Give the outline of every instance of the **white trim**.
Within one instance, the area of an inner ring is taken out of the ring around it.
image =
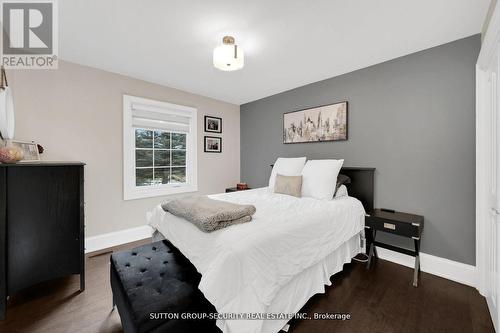
[[[420,253],[420,259],[421,271],[463,284],[475,287],[477,284],[477,271],[475,266],[470,265],[431,255],[423,253]],[[377,247],[377,252],[380,258],[401,265],[412,268],[414,267],[414,257],[389,250],[383,248]],[[409,283],[411,283],[412,275],[409,275]]]
[[[148,225],[143,225],[143,226],[127,229],[122,230],[85,238],[85,254],[90,253],[110,248],[116,246],[124,244],[141,240],[152,237],[153,229]]]
[[[485,104],[489,99],[487,88],[487,74],[476,64],[476,215],[476,264],[478,277],[477,278],[477,289],[481,295],[486,296],[487,292],[486,288],[487,284],[487,271],[489,256],[487,253],[487,240],[488,235],[486,226],[488,222],[488,172],[488,157],[490,144],[488,140],[489,132],[489,115]]]
[[[495,292],[500,286],[498,274],[499,256],[495,247],[497,242],[492,240],[499,235],[493,235],[494,230],[491,218],[491,208],[497,207],[497,203],[492,201],[498,199],[497,189],[493,193],[490,184],[497,185],[497,180],[492,178],[496,175],[496,155],[491,153],[497,151],[493,144],[498,140],[492,136],[498,135],[491,125],[497,126],[498,108],[497,102],[498,94],[497,80],[500,43],[500,6],[497,5],[493,11],[490,22],[483,40],[476,66],[476,254],[477,276],[477,289],[486,299],[495,330],[500,331],[500,303],[494,302],[493,298],[499,299]]]
[[[130,200],[157,196],[161,196],[198,191],[197,168],[197,110],[196,108],[148,99],[127,95],[123,95],[123,196],[124,200]],[[186,151],[186,184],[173,184],[143,187],[135,187],[135,130],[132,125],[132,105],[139,104],[144,108],[148,107],[159,112],[178,115],[189,118],[189,133],[187,134]]]

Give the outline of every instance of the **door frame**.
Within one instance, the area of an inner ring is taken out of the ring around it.
[[[487,244],[488,239],[487,235],[488,211],[488,172],[489,174],[488,161],[489,146],[488,135],[489,130],[488,123],[489,115],[487,114],[488,110],[484,104],[489,95],[486,90],[488,86],[487,81],[487,73],[476,65],[476,213],[476,260],[477,278],[476,287],[482,296],[486,296],[486,283],[488,263]]]
[[[497,5],[492,15],[487,32],[483,39],[481,48],[476,66],[476,258],[477,280],[476,287],[481,295],[485,296],[489,303],[489,293],[488,278],[491,253],[489,226],[490,203],[488,191],[490,178],[491,140],[491,104],[492,98],[497,98],[492,96],[490,85],[488,81],[489,75],[488,71],[492,62],[497,61],[500,54],[500,9]],[[496,330],[500,332],[499,313],[492,313],[493,307],[488,304],[490,314]],[[498,303],[496,309],[500,308]]]

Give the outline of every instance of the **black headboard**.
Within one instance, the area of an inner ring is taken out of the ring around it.
[[[354,197],[361,201],[367,213],[373,211],[374,205],[374,178],[375,168],[357,167],[343,167],[340,172],[340,173],[345,175],[351,178],[351,184],[346,185],[348,189],[348,195]]]
[[[361,201],[367,213],[373,211],[374,207],[374,178],[375,168],[363,167],[342,167],[340,173],[350,177],[351,183],[346,185],[348,189],[349,196],[354,197]]]

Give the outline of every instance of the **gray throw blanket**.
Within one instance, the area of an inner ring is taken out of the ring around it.
[[[251,216],[255,213],[256,209],[253,205],[241,205],[218,200],[211,199],[206,196],[191,196],[178,199],[162,204],[162,209],[176,216],[186,219],[191,222],[201,230],[205,232],[210,232],[227,227],[234,224],[249,222],[253,219]]]

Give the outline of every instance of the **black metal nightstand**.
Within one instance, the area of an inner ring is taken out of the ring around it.
[[[246,190],[250,190],[252,188],[240,189],[235,188],[237,187],[234,187],[230,188],[226,188],[225,192],[227,193],[232,192],[242,191]]]
[[[419,215],[410,214],[380,209],[376,209],[368,214],[365,219],[365,230],[367,242],[367,249],[368,259],[367,268],[369,268],[373,257],[378,258],[375,246],[377,246],[415,257],[415,262],[413,286],[417,287],[418,283],[418,277],[420,270],[420,263],[419,256],[421,235],[424,227],[424,217]],[[377,231],[385,232],[408,238],[412,238],[414,241],[415,250],[411,250],[379,242],[375,240]]]

